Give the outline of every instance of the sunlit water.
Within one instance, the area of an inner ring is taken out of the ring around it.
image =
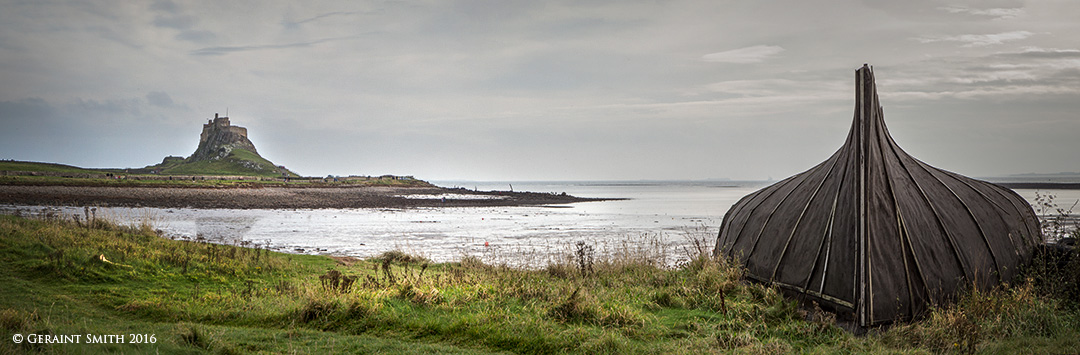
[[[583,197],[624,198],[628,200],[589,202],[551,206],[376,209],[259,209],[248,210],[214,209],[100,208],[94,214],[124,223],[136,223],[147,218],[169,238],[263,247],[295,253],[366,257],[395,249],[422,255],[436,261],[453,261],[467,255],[480,257],[486,261],[542,266],[553,257],[569,254],[582,241],[601,254],[643,248],[666,253],[668,262],[674,262],[694,252],[693,238],[714,242],[724,214],[739,199],[763,186],[762,182],[708,181],[704,182],[518,183],[437,182],[442,186],[485,190],[508,190],[565,193]],[[1066,208],[1080,198],[1080,190],[1050,190],[1059,205]],[[11,213],[15,208],[30,214],[41,214],[42,206],[0,206],[0,212]],[[83,206],[60,207],[58,212],[65,216],[85,214]],[[1016,190],[1027,199],[1034,202],[1036,190]]]

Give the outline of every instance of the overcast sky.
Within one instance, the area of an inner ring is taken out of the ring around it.
[[[853,118],[854,70],[866,62],[874,66],[886,121],[896,142],[913,156],[940,168],[976,177],[1080,170],[1080,2],[1074,1],[334,1],[0,1],[0,159],[56,162],[87,167],[140,167],[160,162],[167,155],[188,156],[196,149],[202,124],[216,113],[228,113],[233,124],[245,127],[262,156],[306,176],[410,174],[425,179],[520,180],[782,178],[805,170],[824,160],[842,144]]]

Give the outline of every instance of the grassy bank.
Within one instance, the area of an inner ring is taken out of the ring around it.
[[[149,225],[123,227],[103,221],[42,221],[0,215],[0,352],[40,351],[44,352],[283,353],[367,352],[414,353],[698,353],[705,352],[780,353],[794,352],[832,353],[899,352],[1077,353],[1080,349],[1080,316],[1067,291],[1056,290],[1071,275],[1056,267],[1030,271],[1029,281],[989,292],[970,292],[955,306],[935,310],[926,320],[856,336],[838,328],[828,313],[801,310],[774,289],[742,282],[741,270],[709,257],[704,241],[693,259],[674,268],[657,265],[654,252],[629,250],[612,257],[599,257],[588,244],[573,245],[563,260],[529,270],[486,264],[473,257],[454,263],[435,263],[396,251],[366,260],[282,254],[260,249],[175,241],[156,236]],[[154,344],[84,344],[14,344],[13,334],[125,334],[154,334]]]
[[[383,177],[375,177],[329,182],[316,179],[308,180],[294,179],[287,181],[247,179],[220,179],[214,178],[194,180],[179,178],[173,180],[151,179],[141,179],[137,176],[133,176],[122,179],[104,178],[90,178],[43,176],[0,176],[0,185],[27,186],[68,186],[91,187],[142,187],[213,188],[247,188],[270,187],[360,187],[372,186],[395,187],[435,187],[424,180],[410,179],[402,179]]]
[[[380,176],[327,179],[312,177],[302,177],[290,172],[288,180],[281,179],[281,174],[269,172],[274,166],[253,153],[237,148],[229,158],[212,162],[171,163],[168,169],[88,169],[59,164],[21,161],[0,161],[0,185],[45,186],[167,187],[268,187],[273,186],[296,187],[343,187],[366,186],[416,187],[434,187],[431,183],[410,177]],[[240,168],[252,164],[261,166],[258,174]],[[151,170],[161,170],[152,174]],[[235,154],[237,158],[231,159]]]
[[[5,160],[0,162],[0,171],[36,171],[75,174],[92,174],[111,173],[116,172],[115,169],[88,169],[62,164],[21,161]]]

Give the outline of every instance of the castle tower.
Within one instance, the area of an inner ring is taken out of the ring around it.
[[[228,117],[215,113],[214,119],[208,119],[207,123],[203,125],[199,146],[188,160],[209,160],[227,153],[233,149],[238,148],[247,150],[258,155],[256,148],[248,138],[247,129],[239,126],[232,126]]]

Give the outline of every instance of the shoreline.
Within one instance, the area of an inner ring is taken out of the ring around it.
[[[110,186],[0,185],[0,203],[13,205],[131,207],[223,209],[271,209],[294,208],[324,209],[329,208],[399,208],[422,207],[478,207],[556,205],[582,202],[619,200],[610,198],[585,198],[562,194],[527,192],[489,191],[473,191],[462,188],[424,187],[392,187],[374,186],[352,187],[339,186],[331,187],[259,187],[255,188],[235,187],[230,188],[210,187],[122,187]]]
[[[995,184],[1012,189],[1029,189],[1052,190],[1076,190],[1080,189],[1080,183],[1064,182],[995,182]]]

